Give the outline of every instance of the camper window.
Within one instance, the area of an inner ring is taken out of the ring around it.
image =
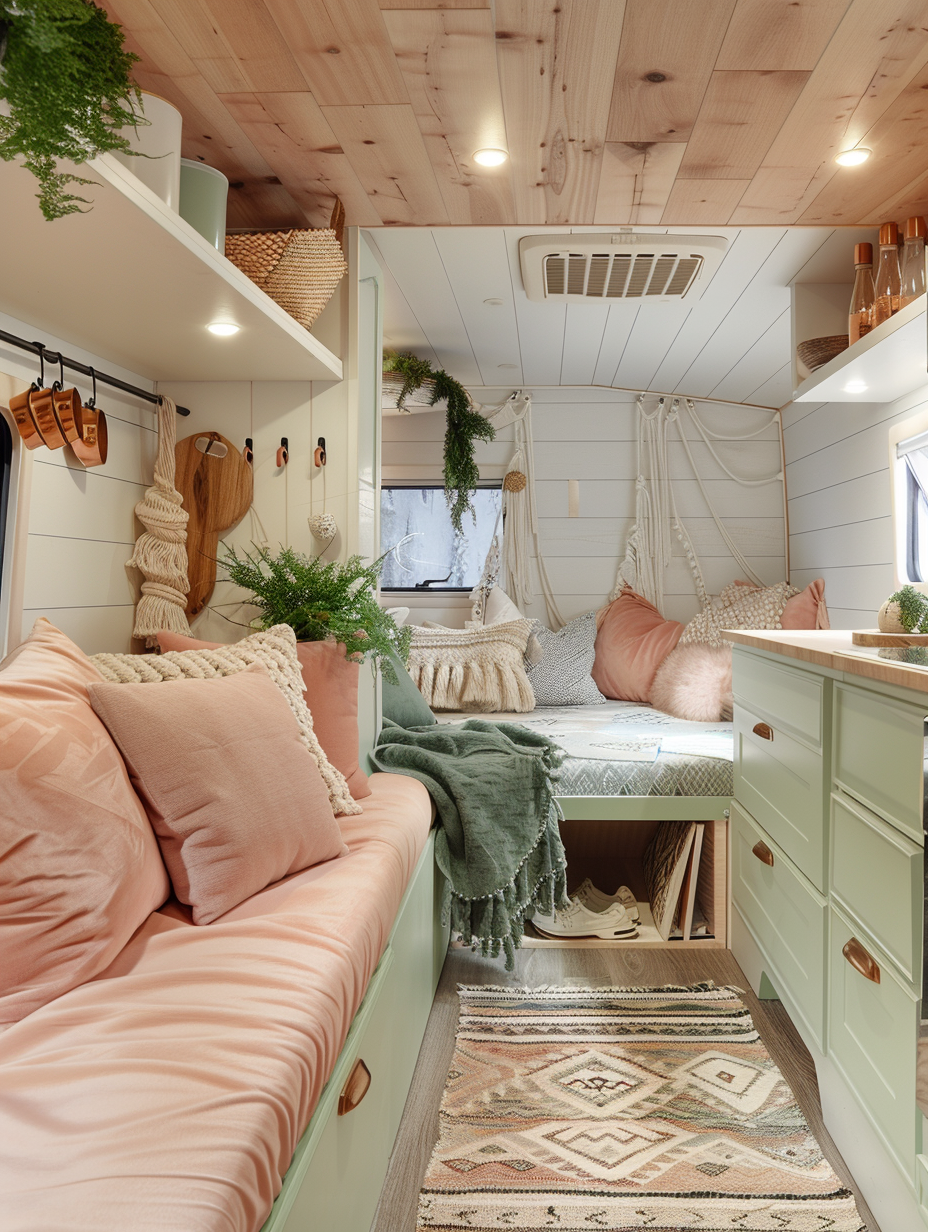
[[[464,514],[462,534],[453,529],[444,490],[440,485],[383,486],[381,498],[381,551],[390,553],[384,563],[381,585],[383,591],[411,590],[470,591],[480,581],[486,557],[496,530],[501,530],[501,487],[481,486],[472,496],[473,517]]]
[[[13,443],[11,430],[4,417],[0,414],[0,583],[5,579],[5,572],[4,548],[7,536],[7,524],[11,471]]]
[[[928,431],[898,442],[896,446],[896,485],[904,485],[904,559],[906,579],[911,582],[928,582]]]

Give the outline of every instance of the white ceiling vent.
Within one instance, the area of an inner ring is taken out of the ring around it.
[[[723,237],[623,232],[612,234],[584,234],[523,237],[519,245],[522,277],[528,299],[579,302],[622,300],[653,302],[677,302],[688,295],[693,299],[699,298],[720,263],[729,242]]]

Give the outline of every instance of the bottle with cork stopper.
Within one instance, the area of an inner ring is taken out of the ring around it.
[[[926,234],[926,222],[923,216],[912,216],[905,222],[905,238],[902,258],[900,306],[904,306],[926,292],[925,238]]]
[[[879,235],[879,260],[875,282],[875,298],[873,316],[874,328],[889,318],[900,308],[900,272],[898,246],[899,228],[895,222],[887,222],[881,225]]]
[[[872,245],[868,243],[855,244],[855,263],[856,273],[849,313],[848,328],[849,344],[852,345],[869,332],[873,324],[872,319],[875,295],[872,273]]]

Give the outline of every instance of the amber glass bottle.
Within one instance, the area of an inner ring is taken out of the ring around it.
[[[926,234],[926,220],[920,216],[913,216],[905,222],[905,237],[901,267],[901,288],[900,305],[904,306],[926,292],[925,238]]]
[[[855,245],[855,263],[856,273],[849,313],[848,333],[851,346],[872,329],[872,318],[875,294],[872,273],[872,245],[867,242]]]
[[[900,308],[900,274],[898,244],[898,225],[892,221],[881,225],[879,236],[880,253],[875,282],[875,300],[873,318],[874,328],[889,318]]]

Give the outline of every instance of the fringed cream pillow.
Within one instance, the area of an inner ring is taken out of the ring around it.
[[[534,693],[525,671],[524,656],[533,628],[532,621],[523,619],[480,628],[460,630],[414,627],[408,669],[411,677],[432,709],[492,712],[527,712],[535,708]]]
[[[360,814],[364,809],[352,799],[345,777],[328,760],[314,732],[312,717],[303,697],[305,688],[298,657],[295,633],[289,625],[278,625],[266,631],[253,634],[234,644],[215,649],[175,651],[159,654],[98,654],[90,658],[106,681],[120,683],[152,683],[183,679],[203,679],[230,676],[256,663],[264,667],[289,704],[298,724],[302,742],[318,767],[329,794],[330,803],[335,814]]]

